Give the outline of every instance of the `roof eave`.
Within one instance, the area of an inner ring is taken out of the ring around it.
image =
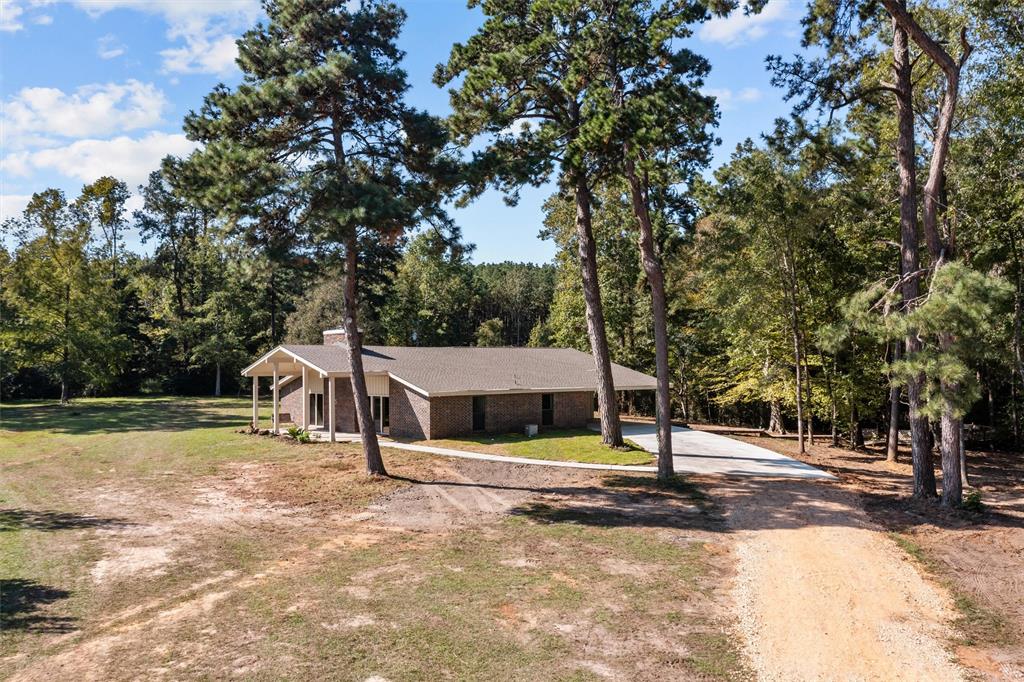
[[[418,391],[429,397],[448,397],[478,395],[505,395],[525,393],[558,393],[581,392],[597,392],[597,387],[589,386],[579,387],[516,387],[503,389],[475,390],[471,389],[451,391],[438,391],[427,393],[418,388]],[[628,385],[615,387],[615,391],[650,390],[656,390],[656,385]],[[412,385],[402,381],[408,385]]]
[[[288,355],[297,362],[305,365],[325,376],[331,375],[330,373],[316,365],[307,359],[289,350],[284,345],[279,345],[266,353],[249,366],[242,370],[241,375],[246,377],[251,376],[250,372],[260,365],[265,363],[271,356],[278,352],[282,352]]]

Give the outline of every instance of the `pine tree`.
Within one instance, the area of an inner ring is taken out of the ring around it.
[[[689,24],[707,19],[707,10],[703,2],[654,3],[648,0],[612,3],[602,19],[605,31],[600,49],[606,66],[604,85],[593,88],[592,98],[605,104],[600,110],[613,134],[600,165],[618,169],[628,183],[631,206],[638,228],[640,258],[650,292],[657,378],[656,405],[659,480],[667,480],[674,475],[671,439],[671,411],[668,316],[664,267],[655,241],[653,212],[686,214],[686,204],[672,189],[679,186],[688,186],[700,168],[708,164],[713,139],[708,128],[716,122],[715,100],[698,92],[710,67],[706,60],[680,45],[693,34]]]
[[[364,0],[355,7],[345,0],[266,0],[264,7],[268,20],[246,33],[238,42],[243,82],[234,90],[219,85],[206,98],[201,110],[185,118],[187,136],[206,145],[189,159],[184,186],[233,220],[259,220],[270,196],[294,206],[295,220],[324,258],[340,258],[344,272],[343,309],[357,418],[369,474],[386,475],[372,420],[362,362],[358,277],[361,236],[371,234],[384,241],[395,240],[424,218],[447,224],[437,205],[446,179],[457,170],[454,164],[439,163],[445,136],[438,121],[405,105],[406,76],[399,63],[403,55],[395,44],[406,14],[394,4],[380,0]]]
[[[816,3],[808,7],[803,40],[804,47],[819,46],[823,50],[809,62],[800,56],[787,63],[777,56],[768,58],[769,68],[774,72],[773,84],[788,88],[787,97],[797,97],[796,111],[803,113],[815,106],[831,120],[846,108],[889,109],[896,123],[897,135],[892,141],[898,178],[895,194],[899,200],[900,287],[902,294],[901,314],[909,315],[919,299],[921,270],[919,266],[917,216],[915,116],[913,105],[913,69],[906,30],[875,4],[861,0],[844,0],[832,3]],[[936,488],[922,388],[924,376],[907,376],[907,383],[914,477],[914,496],[934,497]],[[911,328],[905,340],[907,354],[915,353],[920,342]],[[892,44],[891,52],[885,49],[887,43]]]
[[[623,442],[617,408],[597,265],[597,250],[592,227],[593,191],[601,170],[595,167],[594,148],[599,122],[588,94],[593,83],[602,77],[600,61],[602,34],[598,4],[584,0],[482,0],[469,3],[482,9],[485,18],[482,27],[464,44],[455,44],[447,62],[437,67],[434,80],[440,87],[460,79],[459,86],[450,92],[453,111],[449,125],[465,145],[483,133],[490,137],[487,148],[475,156],[476,175],[471,179],[469,194],[479,194],[490,182],[506,193],[510,201],[515,202],[523,184],[540,184],[556,173],[562,193],[574,197],[576,244],[585,302],[585,316],[590,345],[595,361],[602,439],[608,445],[621,446]]]

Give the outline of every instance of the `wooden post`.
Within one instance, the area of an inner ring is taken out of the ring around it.
[[[273,383],[272,397],[273,403],[273,429],[275,434],[279,433],[279,396],[278,379],[279,381],[278,366],[276,362],[273,365],[273,373],[272,377]]]
[[[301,425],[304,431],[309,429],[309,392],[307,378],[307,369],[304,365],[302,368],[301,377],[302,419]]]
[[[252,377],[252,427],[254,430],[258,430],[259,420],[258,396],[259,386],[259,378],[257,374]]]
[[[329,439],[332,443],[336,441],[335,430],[335,381],[333,377],[328,377],[324,380],[328,382],[328,394],[327,421],[329,432]]]

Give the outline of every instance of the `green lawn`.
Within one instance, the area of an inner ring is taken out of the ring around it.
[[[583,680],[607,677],[743,679],[745,672],[721,606],[729,563],[718,538],[723,523],[694,486],[660,487],[649,474],[626,477],[544,467],[518,468],[384,449],[391,479],[366,478],[358,444],[296,444],[287,439],[236,433],[250,417],[248,400],[180,398],[84,399],[64,408],[50,402],[0,405],[0,678],[88,679],[285,679],[524,679]],[[553,433],[535,439],[499,438],[510,453],[528,456],[534,447],[576,456],[599,439],[589,432]],[[613,453],[637,461],[644,452]]]
[[[653,455],[631,441],[626,440],[624,449],[616,449],[604,446],[599,433],[588,429],[544,430],[536,436],[530,437],[517,433],[494,435],[483,435],[421,441],[425,444],[441,447],[536,459],[622,465],[649,465],[653,463]]]

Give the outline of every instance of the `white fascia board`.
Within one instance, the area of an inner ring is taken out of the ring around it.
[[[445,397],[483,395],[499,395],[543,393],[594,392],[596,392],[598,388],[591,386],[575,387],[517,388],[488,390],[466,390],[428,393],[420,391],[429,397]],[[615,391],[646,390],[656,390],[656,386],[640,386],[630,385],[628,386],[616,386]],[[407,385],[413,386],[407,382],[401,381]]]
[[[328,374],[326,371],[282,346],[279,346],[266,353],[253,363],[242,371],[242,376],[250,376],[250,372],[260,365],[266,362],[268,358],[278,352],[282,352],[290,356],[293,360],[310,368],[324,375]]]
[[[432,394],[421,388],[413,384],[390,372],[386,374],[392,379],[412,389],[425,397],[429,398],[438,395],[443,395],[441,394]]]

